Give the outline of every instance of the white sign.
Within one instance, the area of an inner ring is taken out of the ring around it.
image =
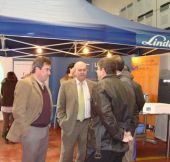
[[[24,76],[30,73],[32,68],[32,61],[14,61],[14,71],[19,81],[23,76]]]

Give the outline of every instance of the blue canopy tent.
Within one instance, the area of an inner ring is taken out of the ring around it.
[[[170,32],[165,30],[158,29],[123,19],[117,16],[114,16],[95,7],[86,1],[84,0],[48,0],[44,2],[43,0],[33,0],[29,1],[23,0],[15,0],[11,1],[5,0],[0,0],[0,39],[1,37],[0,52],[0,56],[9,56],[30,57],[34,56],[35,51],[34,51],[37,46],[41,46],[45,50],[44,54],[51,56],[75,56],[77,57],[82,56],[82,49],[85,45],[90,47],[91,53],[90,57],[101,57],[108,51],[124,55],[128,55],[132,54],[143,55],[170,51]]]
[[[0,56],[22,58],[35,57],[35,49],[40,45],[44,50],[43,54],[47,56],[63,56],[79,57],[84,56],[82,50],[84,46],[88,46],[90,49],[90,58],[106,56],[107,51],[123,55],[129,55],[133,54],[142,55],[161,53],[170,51],[170,32],[163,30],[154,28],[123,19],[117,16],[114,16],[95,7],[86,1],[84,0],[28,0],[0,0]],[[52,74],[50,80],[50,85],[52,92],[54,104],[56,103],[57,93],[59,87],[59,83],[55,83],[60,71],[55,70],[60,68],[52,67]],[[59,66],[64,64],[62,58],[58,59],[57,60],[53,57],[53,66],[57,65]],[[91,58],[89,61],[93,61]]]

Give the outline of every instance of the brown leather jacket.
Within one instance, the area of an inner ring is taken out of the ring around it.
[[[89,130],[88,139],[88,147],[96,147],[96,149],[107,150],[112,150],[116,152],[124,152],[128,150],[128,144],[123,142],[122,141],[124,133],[124,131],[131,131],[132,136],[134,132],[136,127],[137,117],[134,117],[135,101],[134,93],[132,89],[127,86],[122,82],[114,75],[108,75],[98,82],[97,86],[93,89],[93,93],[92,98],[93,102],[92,113],[92,117]]]

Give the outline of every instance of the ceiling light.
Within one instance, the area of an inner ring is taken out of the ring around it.
[[[83,49],[83,53],[85,54],[89,54],[89,48],[85,46]]]
[[[108,55],[105,57],[110,58],[112,57],[112,52],[111,54],[108,50],[107,54]]]
[[[42,47],[37,47],[36,50],[37,55],[38,54],[42,54],[43,52],[43,51]]]

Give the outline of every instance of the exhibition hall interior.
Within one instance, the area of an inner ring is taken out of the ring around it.
[[[60,94],[63,89],[61,87],[68,84],[61,84],[61,78],[67,74],[69,64],[83,61],[87,65],[87,79],[98,83],[98,62],[103,58],[111,58],[115,55],[119,55],[123,58],[124,62],[129,68],[129,72],[133,80],[139,84],[142,90],[145,102],[142,109],[138,114],[138,122],[132,144],[133,150],[131,156],[131,161],[148,162],[170,162],[170,0],[72,0],[11,0],[0,0],[0,99],[3,100],[3,86],[9,72],[14,72],[17,78],[17,82],[12,92],[14,96],[13,102],[16,102],[16,87],[19,88],[19,82],[30,76],[33,70],[33,63],[36,58],[44,56],[48,58],[51,62],[49,78],[44,81],[51,93],[52,106],[47,151],[46,162],[62,162],[61,157],[62,148],[63,128],[58,117],[59,98],[65,96]],[[1,101],[0,122],[0,162],[31,162],[29,161],[23,161],[23,147],[22,143],[6,139],[7,135],[16,119],[12,117],[13,109],[13,105],[5,105]],[[7,131],[4,135],[4,124],[8,114],[12,114],[8,119],[12,121]],[[76,156],[78,151],[78,144],[74,144],[73,161],[76,162]],[[3,111],[5,108],[12,109]],[[21,109],[24,102],[21,102]],[[75,76],[71,76],[72,81]],[[37,84],[41,86],[38,81],[37,79]],[[34,98],[29,96],[27,99]],[[84,162],[90,162],[85,160]]]

